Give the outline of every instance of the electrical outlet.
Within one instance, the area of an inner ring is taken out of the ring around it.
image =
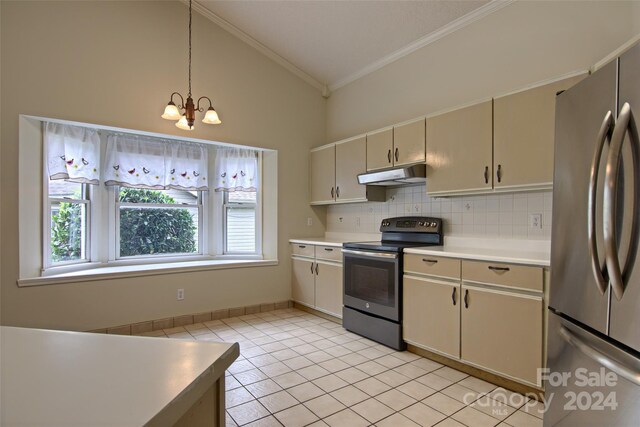
[[[307,226],[312,226],[313,224],[313,219],[310,217],[308,217],[307,220]]]
[[[177,292],[177,300],[182,301],[180,300],[184,300],[185,295],[184,290],[185,289],[178,289]]]
[[[532,229],[539,230],[537,229],[542,229],[542,214],[536,213],[534,214],[530,214],[529,217],[529,228]]]

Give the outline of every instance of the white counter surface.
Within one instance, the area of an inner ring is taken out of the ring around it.
[[[531,240],[445,236],[444,245],[440,246],[422,247],[405,249],[404,253],[409,253],[447,257],[474,260],[519,264],[546,267],[550,267],[550,242],[543,240]],[[380,234],[354,234],[329,233],[325,236],[290,239],[290,243],[312,245],[319,245],[339,247],[346,242],[356,242],[375,241],[380,239]]]
[[[175,406],[194,398],[193,394],[205,386],[212,386],[239,355],[238,343],[193,342],[168,339],[97,334],[8,327],[0,327],[1,385],[1,425],[46,426],[140,426],[150,423],[166,424],[164,416],[174,412]]]
[[[443,246],[422,247],[405,249],[404,253],[436,256],[494,262],[519,264],[544,267],[550,267],[550,242],[546,241],[517,240],[505,239],[479,239],[454,237],[446,238]]]

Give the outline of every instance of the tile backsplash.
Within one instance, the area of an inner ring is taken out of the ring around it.
[[[397,216],[421,215],[443,218],[445,236],[490,237],[551,240],[552,191],[540,191],[483,195],[447,197],[430,197],[426,194],[425,185],[403,187],[386,189],[386,202],[376,202],[336,205],[329,206],[327,212],[327,232],[373,233],[378,231],[382,219]],[[529,227],[530,215],[539,214],[542,218],[542,228]]]

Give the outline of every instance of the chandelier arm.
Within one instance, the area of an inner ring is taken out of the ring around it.
[[[206,96],[201,96],[198,100],[196,110],[200,112],[203,112],[205,108],[200,106],[200,101],[203,99],[209,100],[210,108],[214,108],[212,106],[212,102],[210,98]]]
[[[173,92],[171,95],[171,102],[173,102],[173,97],[174,95],[178,95],[180,97],[181,101],[181,103],[179,107],[182,110],[186,109],[185,108],[184,103],[184,99],[180,93],[178,92]]]

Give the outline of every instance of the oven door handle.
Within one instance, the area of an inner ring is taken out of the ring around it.
[[[363,256],[366,257],[376,258],[397,259],[399,254],[391,253],[377,252],[359,251],[347,249],[342,249],[343,254]]]

